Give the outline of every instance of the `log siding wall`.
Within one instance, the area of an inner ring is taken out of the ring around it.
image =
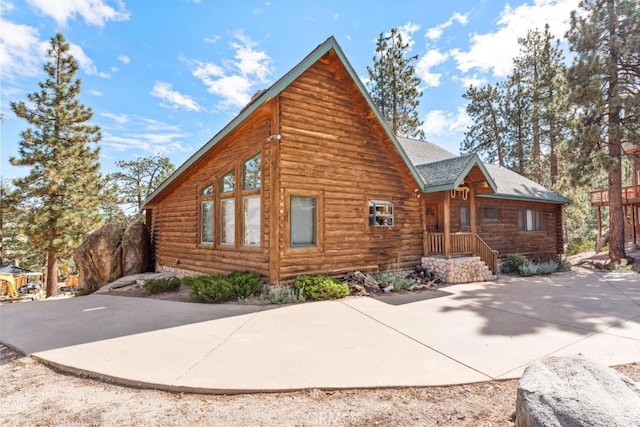
[[[270,244],[269,228],[263,225],[269,223],[270,213],[270,205],[264,201],[270,198],[271,167],[269,162],[271,146],[266,140],[271,131],[270,106],[257,112],[192,166],[189,170],[166,196],[153,207],[151,218],[156,265],[190,271],[208,273],[249,270],[268,276]],[[260,151],[262,173],[260,194],[262,207],[261,218],[262,230],[260,247],[243,246],[242,231],[242,170],[243,162]],[[235,218],[236,226],[235,245],[230,246],[220,245],[220,178],[232,169],[235,171]],[[215,187],[214,208],[214,244],[201,244],[199,222],[200,203],[199,192],[208,183],[213,183]]]
[[[302,273],[317,273],[340,274],[348,271],[396,268],[404,269],[412,268],[419,263],[422,252],[422,215],[419,200],[413,190],[417,185],[393,144],[374,117],[364,99],[342,65],[333,55],[327,55],[284,90],[280,96],[281,131],[279,172],[280,180],[280,225],[289,221],[285,198],[291,195],[320,194],[322,207],[322,238],[317,251],[289,248],[288,226],[279,229],[280,263],[280,280],[287,281]],[[368,200],[385,200],[393,203],[395,210],[395,227],[370,227],[368,221]]]
[[[562,216],[562,206],[557,204],[500,199],[481,197],[476,197],[477,215],[477,234],[493,249],[498,251],[501,256],[516,253],[530,256],[547,254],[554,255],[563,253]],[[529,232],[518,231],[518,209],[539,209],[543,211],[543,231]],[[469,202],[454,198],[451,202],[451,232],[469,232],[471,227],[461,227],[461,205],[469,206]],[[484,206],[498,208],[498,220],[484,220],[482,210]]]

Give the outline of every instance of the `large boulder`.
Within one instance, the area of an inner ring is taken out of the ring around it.
[[[142,273],[149,271],[152,266],[150,236],[148,229],[144,223],[140,222],[136,222],[129,225],[124,232],[122,239],[122,277]]]
[[[92,292],[109,283],[126,275],[147,272],[150,266],[150,245],[149,236],[144,223],[134,223],[128,226],[122,222],[109,223],[97,230],[87,235],[80,246],[76,250],[74,254],[74,261],[79,273],[79,286],[86,290]]]
[[[516,427],[547,427],[560,426],[591,427],[640,426],[640,386],[595,360],[580,356],[549,357],[533,363],[525,370],[518,387],[516,405]]]

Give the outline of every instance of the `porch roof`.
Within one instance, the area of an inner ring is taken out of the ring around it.
[[[457,188],[467,176],[474,166],[478,167],[492,191],[496,192],[496,185],[491,176],[487,171],[476,153],[463,156],[454,157],[434,162],[421,164],[416,166],[418,172],[425,182],[424,192],[428,193],[433,192],[451,190]]]

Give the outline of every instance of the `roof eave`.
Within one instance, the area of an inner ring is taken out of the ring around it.
[[[564,201],[542,198],[539,197],[517,196],[501,193],[491,193],[487,194],[478,194],[477,197],[489,198],[504,199],[512,200],[517,201],[530,201],[535,202],[556,204],[565,205],[572,203],[572,200],[562,197],[565,199]]]

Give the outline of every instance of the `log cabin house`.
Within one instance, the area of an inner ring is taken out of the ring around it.
[[[640,147],[636,146],[626,146],[625,153],[631,158],[633,174],[631,186],[622,187],[622,201],[625,219],[625,241],[630,242],[636,247],[639,243],[640,237],[638,236],[640,228]],[[609,207],[609,189],[604,189],[590,192],[590,201],[592,206],[597,207],[598,232],[597,239],[597,247],[602,246],[603,242],[602,213],[602,207]]]
[[[562,253],[562,206],[569,200],[505,168],[484,164],[476,154],[456,156],[431,143],[398,137],[392,134],[336,40],[332,36],[268,89],[259,93],[235,118],[181,166],[149,196],[144,206],[151,234],[157,270],[171,270],[186,274],[250,270],[265,276],[271,285],[289,281],[298,275],[322,273],[336,276],[349,271],[410,270],[425,259],[448,263],[462,255],[473,256],[493,272],[497,272],[498,253]],[[486,269],[481,278],[441,276],[445,281],[486,280]]]

